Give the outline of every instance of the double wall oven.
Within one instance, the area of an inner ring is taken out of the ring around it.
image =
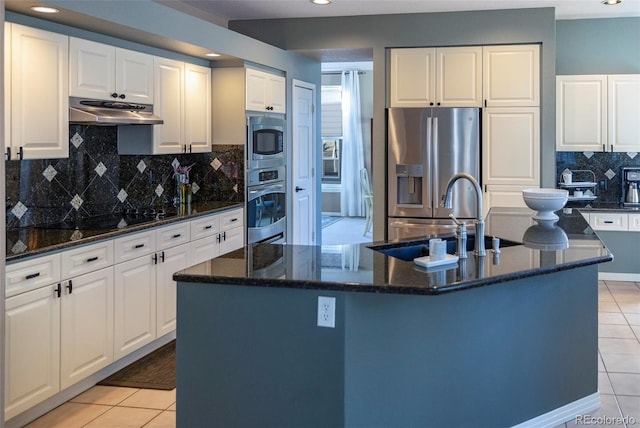
[[[275,242],[284,243],[286,234],[286,175],[284,141],[285,120],[283,116],[273,116],[260,115],[247,117],[247,157],[246,161],[247,169],[246,175],[247,189],[246,199],[247,233],[247,244],[262,242]]]

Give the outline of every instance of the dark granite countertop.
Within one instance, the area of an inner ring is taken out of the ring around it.
[[[306,246],[273,244],[248,246],[176,273],[174,279],[181,282],[223,284],[243,286],[276,287],[405,294],[438,294],[489,285],[611,261],[613,257],[577,210],[562,210],[557,212],[560,218],[556,224],[546,227],[537,224],[531,217],[535,213],[527,208],[492,208],[486,220],[486,235],[524,244],[502,247],[499,254],[488,249],[485,257],[477,258],[470,252],[468,258],[449,265],[428,269],[417,266],[412,260],[404,261],[368,247],[386,245],[382,242],[371,244],[331,246]],[[394,244],[409,246],[425,242],[425,238],[402,241]],[[439,236],[444,238],[453,236],[449,234]]]
[[[168,211],[166,217],[161,218],[153,217],[144,222],[128,225],[124,216],[121,222],[116,222],[117,226],[95,229],[66,229],[53,226],[30,227],[11,229],[6,230],[6,262],[10,263],[22,259],[85,244],[96,241],[113,238],[124,234],[143,230],[180,221],[189,220],[201,216],[236,208],[242,207],[243,203],[220,201],[211,201],[192,204],[189,209]]]
[[[604,202],[595,200],[597,201],[581,202],[568,202],[566,206],[568,208],[575,208],[584,211],[607,211],[630,212],[640,212],[640,205],[626,205],[620,202]]]

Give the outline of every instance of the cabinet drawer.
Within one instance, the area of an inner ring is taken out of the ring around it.
[[[627,231],[628,227],[628,215],[625,213],[590,213],[589,218],[590,218],[589,223],[591,227],[595,230]]]
[[[633,231],[640,231],[640,214],[628,214],[628,230]]]
[[[219,215],[220,219],[220,230],[228,230],[231,228],[242,226],[244,225],[244,213],[243,209],[238,209],[231,211],[222,213]]]
[[[190,222],[182,222],[176,224],[163,227],[156,231],[156,240],[157,250],[163,250],[178,245],[190,242]]]
[[[115,239],[114,245],[115,255],[115,263],[118,263],[133,259],[138,257],[150,254],[156,250],[156,235],[155,231],[148,231],[129,235],[128,235]]]
[[[65,251],[61,253],[61,275],[63,279],[71,278],[80,275],[113,265],[114,260],[113,241],[109,240],[94,244],[88,245]]]
[[[190,223],[191,240],[195,240],[216,234],[220,231],[220,220],[218,215],[212,215],[192,220]]]
[[[6,266],[6,297],[10,297],[19,294],[61,281],[61,269],[60,254],[58,253],[24,261],[14,263]]]

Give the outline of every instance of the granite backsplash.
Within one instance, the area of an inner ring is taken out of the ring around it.
[[[168,207],[173,205],[175,194],[174,165],[187,166],[193,165],[189,172],[189,177],[193,190],[192,202],[215,201],[244,202],[244,147],[240,145],[213,145],[212,153],[163,155],[118,155],[116,126],[105,126],[70,125],[69,157],[61,159],[6,161],[7,228],[33,226],[111,213],[117,213],[129,208]]]
[[[636,153],[610,152],[556,152],[556,184],[561,182],[562,173],[566,168],[573,171],[580,170],[592,171],[595,176],[595,181],[600,184],[595,190],[585,189],[585,194],[594,191],[598,201],[605,202],[620,202],[622,197],[622,192],[621,171],[623,167],[640,167],[640,154]],[[591,181],[586,179],[591,174],[578,172],[574,181]]]

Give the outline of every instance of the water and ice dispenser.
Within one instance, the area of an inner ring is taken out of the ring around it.
[[[419,208],[423,208],[422,192],[424,169],[423,164],[396,164],[396,176],[397,190],[396,194],[397,198],[396,203],[397,207]]]

